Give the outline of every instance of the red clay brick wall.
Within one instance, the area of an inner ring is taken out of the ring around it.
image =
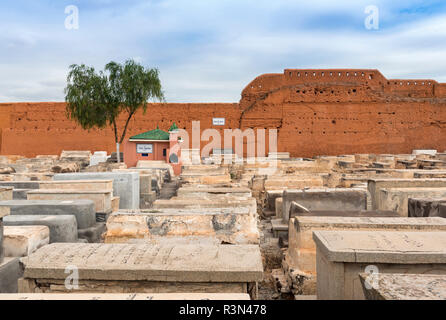
[[[152,104],[145,115],[140,113],[132,120],[127,137],[159,127],[166,131],[175,120],[179,128],[184,128],[190,133],[193,120],[201,121],[201,129],[214,128],[223,133],[224,128],[278,128],[278,151],[288,151],[294,156],[332,155],[358,153],[410,153],[412,149],[429,148],[446,151],[446,84],[440,84],[433,80],[387,80],[378,70],[286,70],[281,74],[266,74],[255,79],[243,90],[240,104],[226,104],[211,103],[205,104]],[[15,103],[11,104],[0,104],[0,120],[1,154],[18,154],[30,157],[40,154],[58,154],[63,150],[115,151],[115,144],[111,129],[85,131],[65,117],[65,103]],[[226,119],[225,127],[212,127],[213,117]],[[208,142],[201,142],[202,148]]]

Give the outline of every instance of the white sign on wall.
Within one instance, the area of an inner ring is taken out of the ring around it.
[[[224,126],[225,124],[225,118],[213,118],[213,125],[216,126]]]
[[[153,152],[153,144],[137,144],[137,153],[144,154],[152,154]]]

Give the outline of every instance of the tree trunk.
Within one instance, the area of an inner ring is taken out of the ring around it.
[[[121,162],[120,155],[120,143],[117,142],[116,144],[117,156],[117,162],[119,163]]]

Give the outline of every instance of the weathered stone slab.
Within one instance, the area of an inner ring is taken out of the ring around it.
[[[446,204],[446,197],[441,199],[429,198],[408,198],[408,213],[409,217],[441,217],[446,218],[446,215],[441,216],[440,211],[440,204]]]
[[[0,201],[0,213],[3,208],[10,210],[11,215],[75,215],[79,229],[85,229],[94,226],[96,221],[96,214],[94,202],[91,200],[68,200],[64,201],[54,200],[14,200],[10,201]]]
[[[0,186],[5,187],[11,187],[15,189],[39,189],[40,186],[38,181],[0,181]]]
[[[323,179],[317,176],[312,178],[302,178],[289,176],[287,177],[283,177],[278,179],[269,177],[264,184],[265,188],[269,188],[273,189],[279,187],[284,189],[288,188],[293,189],[298,189],[310,187],[323,187]]]
[[[99,222],[97,223],[91,227],[82,229],[78,229],[78,239],[83,239],[87,241],[89,243],[97,243],[101,242],[102,238],[102,236],[106,230],[106,226],[105,222]]]
[[[137,166],[137,168],[146,169],[160,169],[167,170],[169,174],[170,178],[171,177],[175,176],[173,169],[171,165],[163,161],[138,161]]]
[[[371,268],[376,272],[381,273],[435,274],[446,274],[446,232],[401,232],[379,231],[314,231],[313,238],[317,247],[317,289],[318,299],[324,300],[331,299],[365,299],[358,274],[366,272]]]
[[[400,188],[415,188],[420,187],[431,188],[446,187],[446,179],[404,179],[387,178],[383,179],[370,179],[368,182],[368,190],[370,194],[371,200],[371,207],[373,211],[379,208],[380,198],[381,196],[380,191],[381,189]]]
[[[96,151],[98,152],[94,152],[94,154],[90,156],[90,161],[89,165],[92,166],[97,165],[100,163],[106,162],[108,158],[107,153],[106,151]]]
[[[275,207],[277,198],[282,198],[283,192],[283,190],[266,190],[266,208],[267,208],[272,211],[275,211],[276,209]]]
[[[4,236],[3,245],[4,253],[6,257],[23,257],[28,255],[32,253],[41,247],[49,243],[49,228],[46,226],[8,226],[4,228]]]
[[[68,180],[64,181],[60,180],[58,181],[43,181],[39,182],[40,189],[67,190],[73,190],[92,191],[113,190],[113,180]]]
[[[361,189],[343,188],[330,189],[325,189],[292,190],[285,190],[283,193],[283,221],[287,224],[290,217],[290,207],[292,202],[294,201],[311,211],[322,210],[346,210],[348,211],[367,210],[367,192]]]
[[[233,208],[180,209],[165,209],[143,210],[112,213],[107,222],[107,231],[105,237],[105,243],[118,243],[151,242],[160,243],[168,241],[174,243],[196,241],[215,243],[244,244],[259,244],[259,234],[257,226],[257,214],[251,208],[235,207]]]
[[[282,210],[283,210],[282,204],[283,202],[283,198],[279,197],[280,198],[276,198],[275,203],[275,209],[276,217],[277,219],[281,219],[283,218],[283,214]]]
[[[76,218],[72,215],[59,215],[55,216],[43,215],[12,215],[4,218],[4,226],[33,226],[38,225],[45,226],[49,227],[50,233],[50,243],[59,242],[77,242],[78,238],[78,234]]]
[[[54,300],[58,301],[65,300],[92,300],[96,301],[101,300],[105,301],[110,300],[116,301],[121,300],[137,301],[176,300],[226,300],[241,301],[250,300],[249,294],[237,293],[159,293],[145,294],[141,293],[133,294],[119,294],[107,293],[85,294],[78,294],[74,293],[68,294],[37,294],[4,294],[0,295],[0,300],[5,301],[21,300],[34,301],[49,301]]]
[[[67,292],[64,282],[66,277],[65,269],[69,266],[77,266],[79,273],[79,289],[76,293],[91,293],[97,291],[119,293],[144,292],[148,293],[181,292],[209,292],[218,288],[224,290],[220,292],[246,293],[255,286],[255,283],[263,279],[263,268],[259,247],[254,245],[232,246],[225,245],[211,246],[189,245],[158,246],[149,244],[65,244],[60,243],[49,245],[41,248],[29,256],[21,259],[25,269],[24,278],[20,283],[19,292],[24,293],[42,292],[46,293]]]
[[[393,211],[368,210],[364,210],[348,211],[339,210],[327,211],[329,210],[321,211],[313,210],[308,212],[300,210],[299,211],[291,209],[290,212],[290,218],[297,217],[357,217],[375,217],[379,218],[390,217],[400,217],[399,214]]]
[[[249,188],[233,187],[235,188],[227,187],[215,187],[197,186],[192,187],[181,187],[177,193],[179,197],[196,197],[208,195],[216,195],[229,194],[233,196],[244,197],[251,197],[251,191]]]
[[[3,224],[3,218],[0,218],[0,263],[2,263],[4,259],[4,255],[3,240],[4,227]]]
[[[425,170],[421,171],[418,171],[414,173],[414,178],[419,178],[423,179],[430,178],[446,178],[446,171],[444,170],[439,171],[435,170]]]
[[[71,190],[38,189],[28,192],[28,200],[54,200],[63,201],[86,200],[90,200],[94,202],[95,207],[95,211],[101,213],[110,213],[112,210],[111,200],[112,198],[112,190],[93,191]]]
[[[429,275],[419,274],[415,275],[411,274],[370,274],[364,273],[359,275],[363,288],[364,294],[367,300],[446,300],[446,275]]]
[[[35,190],[33,189],[13,189],[13,200],[26,200],[27,198],[27,193],[32,190]]]
[[[214,197],[214,200],[202,199],[180,198],[175,198],[167,200],[159,199],[154,202],[153,207],[155,209],[194,209],[217,208],[221,208],[225,209],[230,208],[249,208],[249,213],[254,214],[257,212],[257,207],[256,200],[252,198],[245,199],[241,199],[229,197]]]
[[[20,268],[19,258],[13,258],[7,257],[9,258],[5,258],[3,262],[0,262],[0,294],[7,293],[18,293],[18,279],[23,276],[23,271],[21,267]]]
[[[140,189],[139,173],[135,172],[100,172],[96,173],[90,172],[85,173],[78,173],[58,174],[54,175],[54,180],[113,180],[113,196],[120,196],[120,209],[138,209],[140,201],[139,199]]]
[[[446,188],[423,188],[419,187],[417,188],[386,188],[380,190],[380,200],[378,204],[378,209],[383,210],[389,210],[397,212],[403,217],[409,217],[408,210],[409,205],[408,202],[408,198],[427,197],[446,197]]]
[[[424,150],[413,150],[413,155],[426,155],[435,156],[437,154],[437,150],[431,149],[429,149]]]
[[[0,187],[0,201],[7,200],[12,200],[13,198],[13,188],[11,187]]]
[[[316,245],[312,238],[313,232],[322,230],[357,231],[384,231],[391,230],[396,232],[403,231],[446,231],[446,219],[438,218],[393,218],[389,217],[385,218],[365,217],[298,217],[290,219],[289,238],[289,248],[286,257],[286,264],[289,270],[293,270],[298,273],[300,288],[303,294],[316,294]]]
[[[446,231],[446,219],[440,218],[398,218],[386,217],[382,218],[370,217],[297,217],[290,220],[289,239],[289,251],[290,263],[304,272],[316,273],[316,245],[313,239],[313,232],[322,230],[359,231],[363,230],[368,231],[376,230],[381,231],[391,230],[396,232],[401,231],[425,231]],[[306,254],[309,257],[305,258]]]
[[[440,204],[439,207],[439,215],[442,217],[446,217],[446,205],[444,204]]]

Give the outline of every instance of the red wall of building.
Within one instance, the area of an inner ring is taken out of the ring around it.
[[[446,151],[446,84],[441,84],[433,80],[389,80],[376,70],[286,70],[282,73],[262,75],[252,81],[242,92],[240,103],[223,103],[185,104],[171,103],[150,105],[146,114],[138,113],[131,122],[127,137],[159,127],[167,131],[174,120],[180,129],[185,129],[191,134],[192,120],[200,121],[201,129],[215,128],[223,135],[223,129],[265,128],[278,130],[278,151],[288,151],[294,156],[332,155],[358,153],[409,153],[414,149],[429,148]],[[0,104],[0,120],[1,154],[17,154],[30,157],[40,154],[59,154],[63,150],[115,151],[114,133],[109,129],[84,131],[65,116],[65,103],[43,103],[16,103]],[[226,126],[218,127],[212,126],[212,118],[226,118]],[[201,148],[209,142],[201,141]]]

